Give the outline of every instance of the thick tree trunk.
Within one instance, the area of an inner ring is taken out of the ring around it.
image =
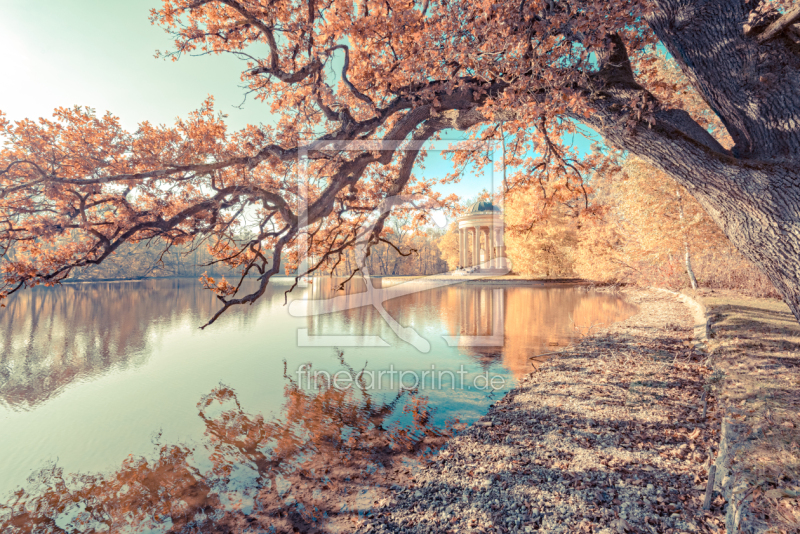
[[[736,145],[729,153],[684,111],[660,107],[654,114],[655,125],[639,123],[630,130],[619,126],[630,117],[625,110],[632,97],[641,97],[646,91],[636,83],[623,43],[616,36],[614,52],[603,61],[596,80],[599,97],[595,98],[597,113],[588,118],[574,117],[597,130],[611,144],[635,154],[671,175],[699,201],[739,251],[766,274],[800,322],[800,47],[783,34],[761,43],[756,36],[744,33],[751,4],[740,0],[655,0],[656,7],[650,20],[651,26],[697,89],[724,123]]]
[[[635,135],[628,135],[621,131],[605,131],[606,137],[616,145],[626,149],[668,173],[688,189],[720,227],[737,249],[765,273],[789,306],[796,318],[800,321],[800,164],[753,162],[744,161],[713,152],[682,136],[677,136],[668,142],[663,139],[665,133],[638,127]]]
[[[735,143],[732,153],[735,158],[764,161],[796,161],[800,156],[800,47],[783,34],[763,43],[758,40],[757,32],[746,33],[750,9],[757,3],[738,0],[656,0],[657,8],[649,19],[652,28],[694,86],[721,120]]]

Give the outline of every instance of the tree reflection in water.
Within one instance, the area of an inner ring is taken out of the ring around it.
[[[372,397],[365,388],[338,389],[320,381],[316,388],[304,389],[285,373],[285,403],[281,418],[267,421],[261,414],[249,414],[242,408],[234,390],[221,384],[198,402],[199,415],[205,424],[205,456],[193,447],[157,444],[154,459],[128,457],[117,471],[105,475],[67,474],[55,464],[30,476],[28,488],[17,490],[0,508],[0,528],[1,532],[237,532],[247,530],[281,532],[317,532],[327,519],[357,514],[353,501],[359,489],[387,484],[386,471],[406,458],[418,458],[439,446],[451,432],[451,424],[436,429],[426,399],[413,391],[401,391],[388,403]],[[338,351],[337,358],[350,376],[358,376]]]

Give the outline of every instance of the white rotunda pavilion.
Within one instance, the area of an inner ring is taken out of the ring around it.
[[[504,223],[501,209],[488,201],[480,201],[472,204],[463,215],[458,218],[459,244],[459,254],[460,266],[464,268],[477,267],[481,272],[505,269]]]

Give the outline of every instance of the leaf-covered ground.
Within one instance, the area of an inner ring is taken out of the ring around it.
[[[534,369],[521,385],[496,404],[482,420],[450,440],[434,462],[419,471],[413,483],[395,485],[389,498],[380,501],[368,520],[356,525],[359,532],[518,532],[589,533],[640,532],[650,533],[723,532],[724,501],[716,494],[709,512],[702,509],[708,475],[709,457],[717,442],[719,425],[713,396],[703,401],[709,371],[692,347],[692,322],[687,308],[673,297],[646,291],[627,291],[627,297],[640,306],[640,312],[625,321],[591,335]]]
[[[718,374],[715,389],[720,401],[721,410],[736,436],[731,445],[735,452],[730,458],[731,480],[718,480],[739,494],[744,502],[741,524],[758,531],[800,533],[800,372],[800,326],[784,303],[776,299],[750,298],[727,291],[706,291],[698,295],[711,316],[713,335],[709,343],[712,363]]]

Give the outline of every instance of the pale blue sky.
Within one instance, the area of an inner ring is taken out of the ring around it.
[[[153,57],[156,49],[164,50],[171,47],[171,39],[160,27],[149,24],[149,8],[160,6],[159,0],[0,0],[0,67],[4,80],[0,85],[0,108],[12,119],[50,116],[55,107],[79,104],[94,107],[100,114],[107,110],[118,116],[126,128],[133,129],[141,121],[172,124],[175,118],[198,108],[209,93],[215,96],[218,109],[229,114],[228,123],[232,128],[270,120],[264,105],[249,101],[242,112],[232,106],[241,103],[243,92],[239,87],[240,62],[233,57],[186,57],[176,63]]]
[[[140,121],[168,124],[196,109],[209,94],[214,95],[217,109],[228,114],[227,123],[231,129],[238,129],[249,123],[271,122],[267,105],[249,100],[238,110],[244,94],[239,77],[242,62],[230,56],[185,57],[177,62],[154,58],[155,51],[169,49],[172,44],[171,38],[158,26],[152,26],[148,19],[149,9],[161,5],[159,0],[0,0],[0,71],[4,78],[0,86],[0,109],[11,119],[50,117],[55,107],[79,105],[94,107],[100,115],[107,110],[118,116],[126,129],[134,130]],[[442,192],[471,197],[490,185],[489,178],[467,175],[461,183],[441,188]],[[450,163],[431,153],[424,173],[441,175],[451,170]],[[576,138],[587,149],[589,143]]]

